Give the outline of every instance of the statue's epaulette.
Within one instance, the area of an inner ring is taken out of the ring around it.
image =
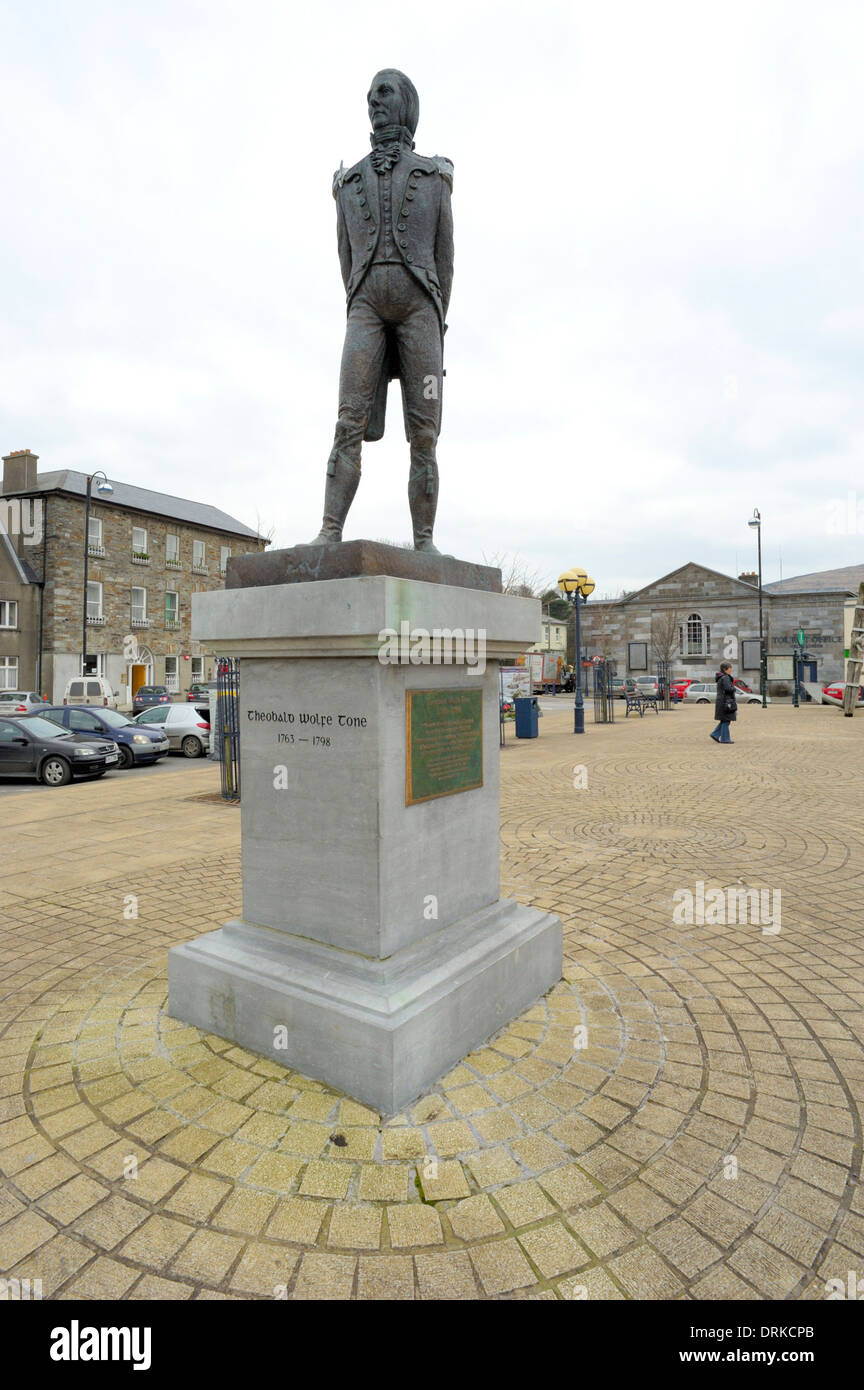
[[[333,177],[332,192],[334,199],[337,195],[338,191],[346,180],[360,175],[360,169],[363,161],[361,160],[347,170],[344,168],[344,164],[340,163],[339,169],[335,171]]]
[[[453,187],[454,164],[445,157],[435,155],[432,158],[440,173],[447,183],[451,191]]]

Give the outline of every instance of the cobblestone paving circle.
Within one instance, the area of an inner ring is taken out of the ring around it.
[[[11,1273],[45,1279],[47,1297],[770,1298],[823,1297],[825,1281],[861,1267],[864,1256],[860,1101],[864,1080],[864,960],[859,913],[836,910],[837,878],[861,900],[861,841],[854,779],[830,781],[833,823],[811,826],[800,814],[801,765],[819,782],[820,737],[785,763],[774,748],[750,757],[751,802],[728,817],[698,794],[701,749],[685,764],[679,747],[642,746],[635,799],[633,766],[594,730],[597,788],[573,792],[573,751],[551,737],[528,769],[522,748],[504,753],[504,867],[510,892],[560,913],[565,923],[565,978],[548,996],[458,1065],[406,1113],[387,1119],[324,1085],[169,1018],[164,950],[190,935],[188,914],[166,919],[163,906],[185,896],[216,904],[196,929],[211,929],[238,909],[238,858],[225,855],[153,876],[136,890],[127,880],[66,894],[61,905],[35,901],[17,913],[14,981],[24,1004],[10,1011],[0,1047],[1,1241]],[[742,883],[783,891],[783,928],[775,935],[752,924],[674,924],[671,894],[698,881],[708,889]],[[653,809],[648,792],[663,781],[682,802]],[[140,891],[141,918],[121,923],[120,903]],[[46,917],[57,923],[45,967]]]

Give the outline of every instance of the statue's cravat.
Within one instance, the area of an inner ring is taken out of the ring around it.
[[[410,130],[406,127],[399,125],[391,125],[372,133],[370,139],[372,146],[371,160],[376,172],[380,174],[389,171],[398,160],[402,151],[403,145],[413,150],[414,144]]]

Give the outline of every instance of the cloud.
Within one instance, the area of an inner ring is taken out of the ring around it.
[[[378,66],[403,66],[420,90],[419,150],[455,160],[456,275],[447,337],[439,543],[466,557],[519,552],[527,567],[552,576],[575,561],[590,567],[603,591],[639,586],[691,557],[728,571],[752,562],[746,519],[757,504],[765,517],[766,577],[803,571],[861,560],[861,536],[831,534],[822,519],[859,479],[864,413],[859,389],[864,325],[858,246],[862,206],[862,61],[864,20],[858,7],[827,1],[815,17],[806,3],[653,4],[458,3],[408,10],[387,0],[370,13],[344,2],[302,12],[272,0],[151,0],[147,7],[11,0],[0,22],[0,137],[4,150],[4,215],[0,223],[0,408],[4,448],[34,447],[44,468],[99,466],[127,480],[214,502],[243,519],[275,527],[277,545],[309,538],[317,530],[335,413],[345,307],[336,259],[331,172],[368,149],[364,92]],[[394,392],[384,441],[365,450],[363,481],[347,527],[349,535],[407,536],[407,453]]]

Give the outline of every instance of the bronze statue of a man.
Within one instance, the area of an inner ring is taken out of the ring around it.
[[[340,372],[338,421],[328,465],[322,530],[313,543],[337,543],[359,482],[362,441],[382,438],[389,379],[400,378],[406,434],[410,445],[409,498],[415,549],[438,554],[432,540],[438,493],[436,446],[441,417],[443,337],[453,271],[451,196],[453,167],[448,159],[414,154],[413,137],[419,117],[419,98],[411,81],[398,70],[384,69],[374,77],[368,96],[372,152],[345,172],[341,165],[332,182],[337,208],[338,253],[347,296],[348,318]]]

